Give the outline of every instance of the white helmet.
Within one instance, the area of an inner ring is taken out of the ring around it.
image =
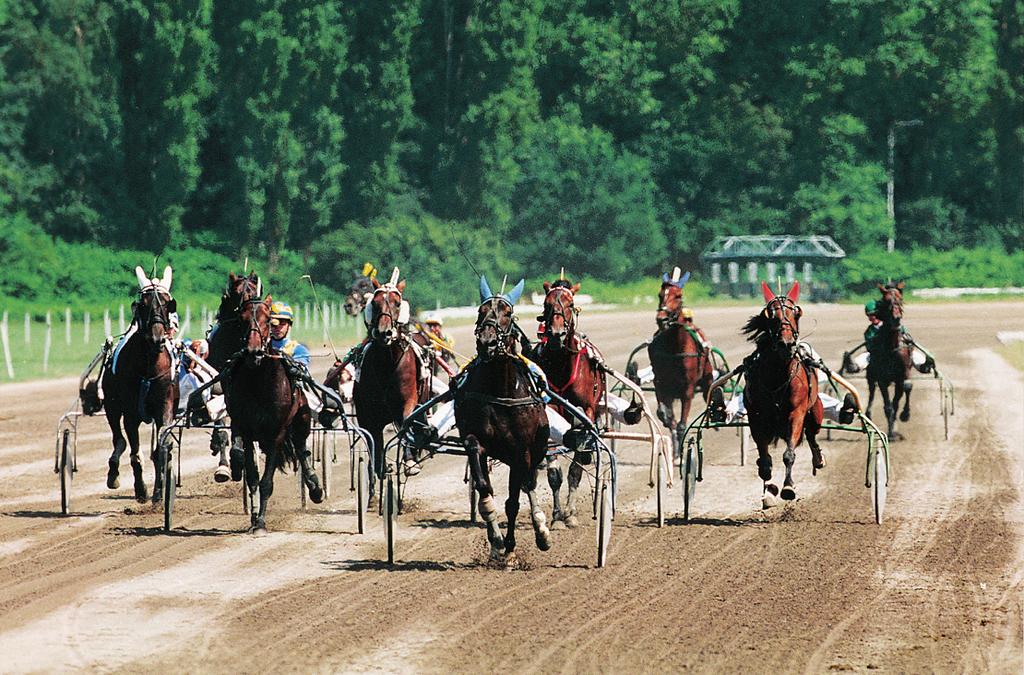
[[[424,324],[436,324],[443,327],[444,324],[443,319],[440,315],[432,312],[431,312],[424,315]]]

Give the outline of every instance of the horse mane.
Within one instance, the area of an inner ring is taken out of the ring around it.
[[[758,344],[769,335],[769,329],[768,320],[763,312],[750,317],[747,322],[741,330],[741,332],[747,335],[747,340]]]
[[[551,283],[551,288],[566,288],[571,290],[573,284],[567,279],[559,279]]]

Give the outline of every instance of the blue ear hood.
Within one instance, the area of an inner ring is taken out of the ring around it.
[[[525,279],[521,279],[515,287],[509,292],[505,296],[510,305],[514,305],[520,298],[525,287]]]
[[[690,271],[686,271],[678,281],[673,281],[668,273],[663,273],[662,279],[663,283],[670,283],[675,286],[682,289],[688,281],[691,275]]]
[[[482,303],[493,296],[488,283],[484,275],[481,275],[480,280],[480,286],[479,290],[480,296],[480,302]]]

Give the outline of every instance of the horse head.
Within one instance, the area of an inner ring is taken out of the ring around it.
[[[474,332],[476,339],[478,355],[484,360],[500,355],[514,354],[517,335],[513,305],[520,297],[525,286],[525,280],[521,280],[509,293],[493,294],[485,277],[481,276],[480,285],[480,303]]]
[[[240,315],[244,304],[252,300],[258,300],[262,295],[262,283],[257,274],[253,272],[246,275],[236,275],[231,271],[228,280],[227,287],[222,295],[218,318],[221,321]]]
[[[376,280],[377,270],[371,263],[365,263],[362,269],[361,275],[355,278],[343,303],[344,311],[350,316],[354,317],[362,313],[373,294],[375,289],[374,281]]]
[[[882,298],[876,303],[876,314],[883,324],[891,328],[899,328],[902,322],[903,312],[903,299],[902,292],[905,287],[903,280],[896,283],[877,284],[878,288],[882,294]]]
[[[792,354],[799,339],[799,321],[802,315],[802,308],[797,304],[799,296],[799,282],[796,281],[786,295],[775,295],[767,283],[762,282],[762,290],[766,304],[762,312],[750,319],[743,330],[754,341],[761,345],[772,347],[788,355]]]
[[[400,326],[408,320],[402,314],[407,312],[403,302],[403,294],[407,281],[398,279],[399,269],[395,268],[388,283],[382,285],[375,277],[370,280],[374,289],[365,310],[365,316],[371,339],[388,343],[393,341],[399,337]]]
[[[656,315],[656,321],[659,327],[664,327],[677,322],[684,305],[683,289],[690,277],[690,272],[680,275],[680,267],[675,267],[671,276],[667,273],[663,274],[661,287],[659,293],[659,304]]]
[[[135,269],[140,288],[139,298],[133,305],[135,320],[147,339],[154,345],[162,344],[170,331],[171,325],[171,315],[176,312],[176,302],[169,292],[172,280],[172,267],[166,266],[162,278],[147,279],[141,267]]]
[[[543,312],[538,318],[544,324],[544,335],[549,345],[556,347],[570,344],[574,335],[576,318],[578,311],[574,304],[574,295],[580,288],[580,284],[573,284],[564,278],[551,282],[544,282],[543,286],[545,293]]]
[[[248,329],[244,342],[243,350],[247,365],[254,367],[259,365],[269,348],[270,336],[270,314],[272,302],[272,297],[268,295],[262,302],[258,296],[244,301],[240,310],[239,319]]]

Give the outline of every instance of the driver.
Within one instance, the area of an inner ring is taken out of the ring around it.
[[[270,322],[271,348],[279,352],[287,355],[307,368],[310,363],[310,353],[307,347],[293,338],[288,337],[294,320],[292,308],[284,302],[274,302],[271,307]]]

